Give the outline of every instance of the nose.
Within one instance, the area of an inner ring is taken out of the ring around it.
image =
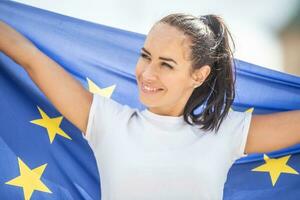
[[[142,76],[144,81],[149,82],[154,81],[158,79],[157,76],[158,73],[157,72],[154,66],[152,65],[148,65],[144,70],[142,74]]]

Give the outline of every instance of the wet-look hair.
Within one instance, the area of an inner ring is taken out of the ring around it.
[[[199,87],[195,88],[192,94],[185,105],[183,115],[186,122],[192,125],[200,125],[201,129],[206,130],[217,131],[219,128],[224,118],[228,113],[235,97],[235,76],[236,78],[233,54],[230,44],[234,50],[235,46],[232,37],[222,18],[216,15],[205,15],[198,17],[192,15],[181,13],[174,13],[164,17],[155,24],[164,23],[175,27],[189,37],[191,44],[190,48],[191,72],[206,65],[210,66],[211,71],[207,78]]]

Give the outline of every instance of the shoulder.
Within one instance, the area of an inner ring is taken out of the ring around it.
[[[92,107],[95,109],[99,110],[101,112],[103,112],[103,110],[107,111],[111,111],[113,113],[128,112],[132,112],[136,109],[134,109],[125,104],[122,104],[115,100],[111,98],[104,97],[98,94],[93,94],[93,98]],[[102,111],[101,111],[98,109],[102,109]],[[107,113],[102,113],[105,114],[109,114]]]
[[[98,94],[93,94],[93,99],[92,104],[90,109],[89,120],[95,119],[94,120],[99,124],[106,124],[114,122],[117,122],[128,121],[131,117],[133,115],[137,112],[137,109],[132,108],[127,105],[123,104],[122,104],[111,98],[104,97]]]
[[[128,106],[129,105],[124,105],[110,98],[104,97],[98,94],[93,94],[93,98],[91,106],[89,113],[87,127],[86,135],[102,135],[106,132],[116,128],[117,123],[119,127],[122,124],[126,124],[131,118],[135,113],[137,109],[134,109]],[[94,132],[96,133],[91,133]]]
[[[221,140],[225,142],[226,146],[226,148],[229,148],[232,154],[232,160],[235,160],[246,155],[244,153],[249,130],[252,117],[252,113],[250,112],[243,112],[235,111],[231,110],[225,118],[217,134],[221,138],[223,138]]]
[[[238,111],[230,110],[226,116],[223,121],[223,125],[226,126],[236,124],[234,125],[238,125],[241,124],[246,123],[251,120],[252,114],[251,112],[242,112]]]

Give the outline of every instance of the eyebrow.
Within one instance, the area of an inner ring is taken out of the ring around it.
[[[178,63],[174,60],[170,58],[162,57],[160,57],[158,58],[162,60],[174,62],[176,64]],[[147,53],[151,56],[151,53],[148,51],[143,47],[141,49]]]

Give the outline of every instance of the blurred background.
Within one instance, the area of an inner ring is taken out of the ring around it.
[[[164,0],[111,0],[107,1],[95,0],[36,0],[14,0],[18,2],[62,14],[130,31],[147,34],[153,24],[164,16],[173,12],[183,12],[192,14],[198,16],[208,14],[217,14],[224,18],[233,36],[236,46],[235,57],[242,60],[268,68],[300,76],[300,0],[253,0],[249,1],[227,0]]]

